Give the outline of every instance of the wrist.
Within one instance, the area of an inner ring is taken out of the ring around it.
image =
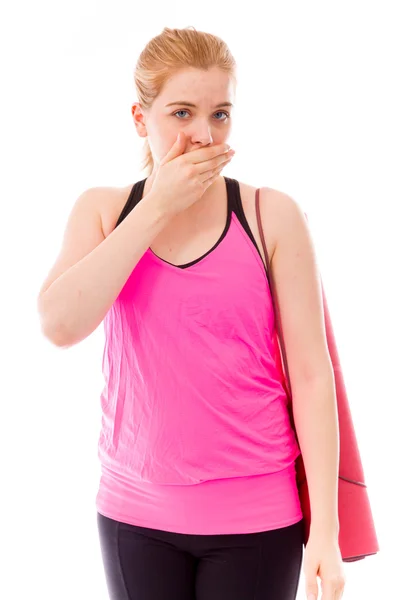
[[[163,222],[165,225],[171,220],[173,216],[171,211],[168,206],[168,202],[163,199],[159,194],[156,195],[151,191],[143,197],[142,202],[150,206],[154,212],[157,221]]]
[[[324,537],[328,537],[338,539],[339,535],[340,527],[338,520],[332,521],[311,521],[310,528],[310,536]]]

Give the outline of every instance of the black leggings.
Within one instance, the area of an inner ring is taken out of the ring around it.
[[[303,525],[302,521],[286,527],[262,532],[239,534],[201,535],[175,533],[127,524],[114,520],[97,513],[97,519],[102,557],[110,600],[295,600],[299,583],[303,554]]]

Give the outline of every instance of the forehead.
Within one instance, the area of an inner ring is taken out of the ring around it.
[[[173,74],[164,85],[158,97],[158,103],[164,105],[169,102],[182,101],[191,102],[198,105],[210,102],[214,103],[228,101],[233,101],[235,91],[233,78],[227,73],[216,67],[205,70],[191,68],[185,69]]]

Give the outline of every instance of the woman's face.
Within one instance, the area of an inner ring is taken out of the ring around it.
[[[217,66],[207,71],[191,68],[180,71],[172,76],[166,83],[149,110],[142,109],[138,103],[133,104],[135,108],[133,112],[137,131],[143,137],[147,137],[156,167],[176,141],[179,132],[184,130],[187,140],[186,153],[208,145],[213,146],[227,141],[231,132],[232,122],[232,115],[235,91],[234,82],[228,74],[222,71]]]

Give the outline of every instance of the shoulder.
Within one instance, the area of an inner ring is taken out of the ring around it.
[[[110,232],[114,229],[115,223],[125,204],[132,188],[133,184],[121,187],[111,186],[103,186],[93,187],[85,191],[84,195],[87,197],[87,202],[91,203],[95,211],[97,211],[101,222],[104,237],[108,236]]]
[[[271,250],[270,256],[271,264],[275,252],[280,240],[288,234],[284,233],[295,226],[295,222],[301,221],[304,213],[299,203],[289,194],[281,190],[275,188],[264,186],[256,186],[241,182],[239,182],[241,192],[243,207],[249,220],[253,222],[255,231],[258,231],[255,203],[255,198],[256,190],[259,189],[259,200],[260,216],[266,240],[269,241]]]
[[[262,219],[273,219],[273,226],[275,233],[275,247],[276,249],[283,240],[287,240],[293,237],[309,233],[307,218],[305,213],[299,201],[289,194],[283,191],[263,186],[260,190],[260,214]]]
[[[268,208],[273,208],[274,212],[279,219],[284,219],[295,215],[296,213],[303,212],[299,203],[299,202],[286,192],[273,188],[264,186],[259,188],[260,190],[260,209],[262,209],[262,205]]]
[[[259,197],[261,218],[264,220],[264,218],[284,219],[296,213],[303,212],[299,203],[294,198],[284,191],[275,188],[264,186],[253,186],[239,181],[243,201],[247,203],[255,200],[255,194],[257,189],[259,189]]]

